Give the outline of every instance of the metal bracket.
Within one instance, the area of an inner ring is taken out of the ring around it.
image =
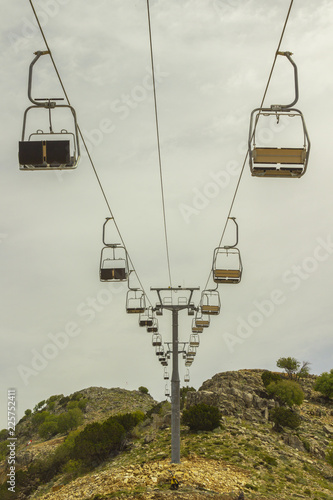
[[[292,53],[288,51],[284,52],[283,52],[278,51],[276,55],[281,55],[287,57],[287,58],[292,65],[294,69],[294,73],[295,93],[295,97],[293,101],[290,104],[282,105],[277,104],[271,105],[271,109],[276,111],[291,108],[297,103],[299,97],[298,82],[298,72],[297,67],[295,63],[292,59],[291,57]]]

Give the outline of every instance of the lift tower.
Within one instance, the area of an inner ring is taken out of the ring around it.
[[[200,289],[199,287],[185,288],[179,287],[155,288],[151,287],[151,290],[156,291],[158,296],[159,301],[154,309],[157,315],[163,315],[163,308],[172,311],[172,367],[171,390],[171,463],[180,463],[180,384],[178,360],[178,355],[184,351],[179,349],[178,326],[178,314],[180,310],[187,309],[189,315],[193,315],[196,309],[194,305],[191,301],[193,292]],[[179,296],[179,292],[187,292],[185,295]]]

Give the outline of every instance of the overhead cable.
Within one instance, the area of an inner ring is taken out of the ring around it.
[[[283,27],[278,44],[274,57],[272,65],[266,85],[263,96],[261,101],[260,108],[262,108],[264,103],[273,72],[278,54],[283,38],[287,25],[294,0],[291,0],[287,14],[284,23]],[[245,156],[241,170],[230,206],[222,233],[218,246],[219,247],[221,246],[226,229],[228,221],[230,217],[235,201],[246,163],[248,158],[248,150],[245,155]],[[204,289],[207,289],[208,284],[212,273],[211,269]]]
[[[154,100],[154,108],[155,114],[156,134],[157,140],[158,158],[159,166],[160,182],[162,202],[163,219],[166,251],[167,265],[168,266],[169,284],[170,288],[172,288],[172,283],[170,262],[169,249],[167,230],[166,214],[165,205],[165,200],[163,182],[162,165],[161,154],[160,139],[159,128],[158,113],[157,104],[156,89],[155,76],[154,63],[153,52],[152,35],[150,13],[149,0],[147,0],[147,6],[148,26],[149,34],[150,52],[152,75],[153,90]]]
[[[111,208],[101,181],[97,172],[95,165],[91,156],[89,150],[82,133],[80,128],[78,125],[78,130],[83,144],[87,153],[88,157],[101,191],[104,199],[109,211],[110,215],[113,220],[118,233],[122,243],[126,251],[128,258],[133,270],[136,275],[142,290],[145,294],[149,303],[151,304],[149,299],[145,291],[137,272],[136,271],[132,260],[128,252],[124,241],[119,228],[115,219],[112,212]],[[54,59],[49,45],[35,9],[32,0],[29,0],[31,7],[43,39],[48,51],[54,68],[67,101],[68,105],[71,105],[68,95],[65,88],[61,77]]]

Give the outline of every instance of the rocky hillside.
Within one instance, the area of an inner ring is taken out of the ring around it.
[[[333,404],[312,390],[314,378],[309,378],[302,383],[306,398],[299,410],[302,418],[301,426],[295,431],[287,430],[277,433],[268,418],[270,409],[279,404],[267,394],[261,380],[262,370],[241,370],[221,373],[206,381],[198,391],[188,392],[186,407],[202,402],[219,406],[222,414],[222,426],[212,432],[190,433],[187,427],[181,427],[181,464],[170,464],[171,449],[170,430],[170,403],[158,404],[148,395],[135,391],[116,389],[90,388],[79,392],[88,400],[83,427],[89,422],[105,420],[109,415],[137,410],[147,411],[155,408],[151,416],[139,424],[135,429],[125,450],[86,473],[77,475],[73,469],[56,475],[49,483],[37,485],[36,491],[26,498],[49,500],[91,499],[95,500],[118,499],[159,499],[172,497],[197,500],[209,498],[236,500],[241,490],[246,500],[287,500],[301,498],[316,500],[333,500],[333,469],[325,460],[325,454],[333,438]],[[29,418],[17,426],[21,441],[18,450],[18,466],[25,468],[39,456],[45,458],[63,441],[65,436],[57,435],[53,439],[42,441],[36,434],[30,446],[26,445],[26,432],[29,427]],[[174,472],[181,483],[178,491],[170,491],[170,471]],[[58,402],[53,411],[62,411]]]

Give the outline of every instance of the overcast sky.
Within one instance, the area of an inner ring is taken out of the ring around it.
[[[17,421],[27,409],[54,394],[67,394],[91,386],[120,387],[132,390],[145,385],[156,400],[164,399],[163,371],[154,354],[150,334],[138,326],[138,317],[125,314],[126,284],[101,283],[98,278],[103,224],[109,212],[85,152],[77,169],[69,172],[20,172],[17,157],[24,110],[30,105],[27,95],[28,68],[35,51],[46,49],[27,0],[8,4],[1,17],[1,141],[2,145],[0,197],[1,337],[1,403],[0,428],[6,427],[7,388],[17,388]],[[332,338],[333,217],[332,212],[333,157],[331,147],[333,134],[332,3],[327,0],[295,0],[280,50],[291,51],[299,72],[299,100],[296,107],[303,112],[312,144],[307,172],[301,179],[264,179],[252,177],[246,163],[232,213],[239,223],[239,243],[244,269],[240,285],[219,285],[222,310],[203,334],[196,359],[190,370],[190,384],[196,388],[217,372],[247,368],[275,368],[278,357],[291,356],[311,363],[311,372],[319,374],[332,368]],[[197,304],[211,269],[213,250],[219,243],[246,152],[250,112],[260,104],[289,5],[289,0],[151,0],[151,11],[166,213],[173,286],[201,287],[194,297]],[[93,3],[76,0],[40,0],[34,3],[43,28],[112,210],[132,260],[152,304],[158,299],[150,287],[169,287],[165,245],[152,90],[146,0],[99,0]],[[265,105],[291,102],[294,93],[292,68],[284,57],[278,58]],[[64,97],[48,55],[36,63],[33,97]],[[287,138],[291,147],[301,147],[297,127],[288,122],[280,129],[268,121],[263,137],[267,145]],[[167,311],[158,319],[164,341],[171,340],[171,314]],[[188,341],[192,321],[184,311],[180,315],[180,340]],[[227,242],[234,236],[229,226]],[[181,381],[186,372],[181,362]]]

